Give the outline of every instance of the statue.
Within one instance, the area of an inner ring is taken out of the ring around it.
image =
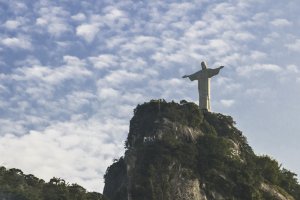
[[[191,81],[198,80],[199,101],[199,106],[200,108],[205,110],[210,111],[211,108],[210,103],[210,78],[218,74],[219,72],[224,66],[221,66],[215,69],[213,69],[207,68],[207,66],[205,62],[203,60],[201,63],[202,70],[190,75],[185,75],[181,78],[189,78]]]

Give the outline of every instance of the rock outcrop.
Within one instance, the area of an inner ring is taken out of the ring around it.
[[[202,111],[195,104],[186,102],[179,104],[173,102],[169,103],[160,100],[138,105],[134,112],[134,116],[130,122],[130,128],[126,144],[126,150],[125,155],[110,166],[105,175],[105,187],[103,193],[109,200],[214,200],[231,199],[242,200],[253,199],[257,200],[264,199],[292,200],[300,198],[300,187],[293,173],[280,167],[276,161],[267,156],[256,156],[240,131],[236,128],[233,120],[230,116]]]

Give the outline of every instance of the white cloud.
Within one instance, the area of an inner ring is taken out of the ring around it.
[[[280,38],[280,34],[276,32],[273,32],[269,34],[264,38],[263,39],[264,44],[269,45],[273,43],[279,39]]]
[[[0,93],[3,93],[8,91],[8,89],[4,86],[0,84]]]
[[[214,8],[213,7],[212,12],[220,14],[218,13],[220,13],[224,14],[231,13],[235,11],[236,7],[235,7],[230,3],[219,3],[221,4],[216,4]]]
[[[168,10],[164,17],[163,16],[163,20],[167,22],[168,23],[172,21],[178,21],[177,19],[181,17],[186,15],[189,11],[190,12],[195,8],[193,4],[188,2],[184,2],[182,3],[171,3],[168,8]]]
[[[249,88],[244,91],[244,93],[247,97],[248,95],[247,99],[252,98],[253,98],[253,100],[258,102],[261,103],[270,101],[274,99],[276,91],[275,92],[274,88],[260,87],[257,87],[253,88]]]
[[[109,6],[105,8],[104,11],[104,12],[108,13],[105,16],[105,18],[112,21],[120,18],[124,16],[124,12],[123,11],[119,9],[114,7]]]
[[[18,20],[8,20],[4,23],[4,27],[11,30],[17,29],[21,24]]]
[[[152,75],[156,74],[155,73],[152,68],[147,68],[148,64],[146,60],[145,59],[141,57],[136,57],[132,58],[128,57],[130,56],[122,55],[120,62],[121,67],[127,69],[129,68],[134,71],[142,71],[146,73],[144,74],[149,74],[152,69]]]
[[[68,106],[67,107],[68,110],[77,111],[84,106],[88,106],[89,107],[92,103],[94,101],[97,99],[97,96],[91,92],[83,91],[75,91],[70,94],[67,95],[63,104]]]
[[[112,88],[106,88],[100,87],[98,93],[100,99],[113,99],[118,98],[120,97],[120,93],[119,91]]]
[[[25,134],[26,132],[26,128],[24,122],[26,121],[19,120],[19,121],[7,119],[0,119],[0,123],[1,129],[0,135],[3,136],[5,134],[9,134],[20,135],[18,136]],[[4,105],[8,106],[7,103],[4,103]],[[1,140],[1,136],[0,138]]]
[[[76,33],[78,36],[83,37],[86,41],[90,43],[91,42],[93,41],[99,31],[99,28],[97,24],[83,24],[79,26],[76,29]]]
[[[47,25],[48,21],[46,19],[42,18],[37,18],[36,20],[36,24],[39,25],[43,26],[46,25]]]
[[[105,15],[100,17],[103,19],[101,21],[110,27],[114,29],[122,28],[124,26],[129,23],[129,20],[125,12],[122,10],[118,8],[111,6],[107,6],[107,7],[103,9]]]
[[[36,77],[37,78],[42,78],[51,72],[51,69],[47,68],[49,67],[38,66],[35,66],[31,67],[26,67],[18,69],[18,72],[23,75],[14,75],[13,78],[17,80],[24,80],[28,79],[28,80],[32,79]]]
[[[27,67],[35,65],[41,65],[41,63],[37,58],[32,56],[33,55],[31,55],[27,56],[24,60],[19,60],[15,61],[14,65],[15,65],[19,67]]]
[[[79,13],[70,17],[72,18],[72,19],[76,21],[84,21],[86,18],[85,14],[81,13]]]
[[[218,61],[221,62],[216,64],[221,65],[222,65],[226,67],[230,67],[239,65],[240,63],[243,59],[243,55],[239,53],[233,53],[231,54],[230,54],[226,56],[225,56],[220,60]]]
[[[89,57],[89,59],[93,64],[94,67],[98,69],[108,68],[111,67],[115,66],[115,68],[118,63],[118,57],[110,54],[102,54],[104,55],[100,55],[96,57]]]
[[[256,13],[252,18],[254,26],[255,25],[266,25],[264,24],[268,23],[269,17],[268,13],[264,12],[258,12],[260,13]]]
[[[110,40],[107,40],[106,43],[107,48],[109,49],[117,47],[119,48],[119,46],[127,41],[127,38],[126,37],[116,36],[115,37],[111,37]]]
[[[80,60],[79,58],[72,56],[64,56],[65,65],[60,66],[55,68],[51,68],[47,66],[42,66],[36,65],[29,67],[18,68],[12,78],[16,80],[20,80],[35,81],[33,80],[43,81],[51,85],[55,85],[60,83],[65,80],[69,80],[71,79],[75,80],[79,80],[88,76],[90,76],[93,74],[86,68],[85,67],[85,62]]]
[[[37,102],[39,106],[44,106],[44,108],[47,108],[52,106],[51,102],[46,102],[50,100],[49,99],[53,98],[55,89],[53,88],[53,84],[51,85],[47,82],[39,82],[39,79],[38,79],[30,78],[32,79],[28,79],[28,85],[32,85],[33,86],[29,87],[25,83],[24,86],[20,86],[18,90],[18,93],[24,93],[30,96],[29,102],[30,101],[35,101]],[[19,81],[25,80],[27,79],[16,79]],[[33,85],[32,82],[37,82],[37,83]],[[35,111],[35,107],[31,109]]]
[[[70,30],[69,26],[65,23],[61,22],[62,23],[58,22],[55,22],[57,23],[52,23],[48,24],[48,28],[47,26],[48,31],[51,35],[58,36],[59,36],[63,33],[70,31]]]
[[[65,65],[74,66],[78,66],[82,67],[86,65],[86,62],[84,60],[80,60],[78,57],[74,56],[66,55],[67,56],[63,56],[63,61],[67,64]]]
[[[203,31],[206,26],[207,28],[207,24],[206,22],[202,20],[197,20],[199,21],[195,21],[185,32],[185,36],[188,38],[194,39],[199,37],[200,36],[204,34]]]
[[[117,70],[113,71],[106,76],[104,77],[103,81],[110,85],[115,86],[120,86],[127,83],[127,84],[131,82],[137,82],[142,80],[145,79],[145,74],[141,74],[121,69],[122,70]]]
[[[58,46],[60,50],[63,49],[67,49],[72,46],[73,43],[69,41],[57,41],[55,42],[57,46]]]
[[[11,1],[7,2],[9,3],[10,10],[14,13],[18,15],[22,14],[23,13],[28,10],[28,8],[26,4],[27,3],[16,1]]]
[[[188,29],[191,25],[188,21],[178,21],[180,22],[175,22],[171,23],[171,26],[176,28],[179,29],[184,30]]]
[[[300,71],[299,67],[295,65],[289,65],[286,67],[289,72],[295,73],[299,73]]]
[[[220,101],[220,102],[223,106],[228,107],[234,106],[233,105],[235,102],[235,100],[229,99],[223,99],[221,100]]]
[[[300,39],[295,40],[293,43],[286,44],[286,46],[289,50],[293,51],[300,52]]]
[[[214,84],[220,88],[222,88],[222,91],[221,89],[220,93],[225,94],[230,94],[238,92],[238,90],[242,87],[241,83],[236,82],[234,79],[226,77],[220,76],[222,77],[218,77],[215,81],[214,79],[213,85]]]
[[[22,169],[26,173],[31,173],[43,179],[48,180],[54,176],[63,178],[70,182],[76,182],[84,186],[89,190],[100,191],[104,183],[100,181],[104,174],[107,166],[111,163],[113,158],[120,156],[123,151],[123,145],[122,141],[128,128],[123,121],[117,120],[103,120],[101,125],[97,119],[92,119],[88,121],[78,121],[61,123],[57,123],[50,126],[41,131],[33,131],[21,137],[17,137],[12,135],[6,135],[0,138],[1,165],[8,167],[16,167],[14,163],[18,163],[17,167]]]
[[[215,56],[221,56],[227,54],[232,48],[230,44],[227,43],[229,42],[219,39],[210,39],[206,45],[202,47],[203,51],[207,50],[208,51],[212,51]]]
[[[0,100],[0,109],[4,109],[10,105],[6,102],[7,101],[2,100]],[[0,92],[1,94],[1,89]]]
[[[128,92],[124,94],[122,94],[122,99],[126,102],[130,103],[130,104],[135,106],[136,105],[140,103],[145,101],[145,97],[146,98],[144,94],[140,93]],[[133,110],[132,108],[131,112]]]
[[[131,40],[129,40],[126,44],[122,45],[122,51],[129,53],[140,53],[157,49],[159,41],[158,38],[150,36],[146,36],[142,35],[136,37]]]
[[[32,49],[32,45],[30,40],[28,38],[24,37],[9,37],[2,39],[1,43],[6,46],[13,49],[28,49],[26,50]]]
[[[237,73],[240,75],[244,76],[248,76],[252,74],[254,72],[280,72],[282,70],[280,66],[273,64],[253,64],[255,65],[250,65],[243,67],[238,67],[237,69]]]
[[[8,65],[4,62],[5,61],[0,60],[0,67],[4,67]],[[2,49],[0,47],[0,53]]]
[[[255,39],[255,36],[253,34],[246,32],[242,32],[234,34],[235,39],[239,40],[240,41],[247,41]]]
[[[71,28],[67,20],[67,17],[69,17],[69,14],[64,8],[55,6],[47,5],[46,6],[48,7],[40,7],[39,10],[39,15],[41,16],[36,19],[36,25],[43,27],[47,30],[47,32],[56,37],[60,36],[64,33],[72,31],[71,30]]]
[[[258,60],[259,60],[263,59],[267,57],[267,54],[265,52],[257,51],[252,51],[250,57],[252,59],[257,61]]]
[[[271,24],[274,26],[281,27],[289,26],[293,24],[292,23],[286,19],[276,19],[272,21],[271,20]]]
[[[180,99],[184,98],[184,90],[178,90],[175,88],[180,88],[187,87],[197,84],[194,82],[190,83],[186,83],[187,80],[180,78],[173,78],[169,79],[157,80],[158,79],[149,80],[149,87],[147,92],[149,92],[151,90],[152,93],[157,93],[157,96],[162,97],[165,99],[170,99],[174,100],[179,97],[180,97]]]

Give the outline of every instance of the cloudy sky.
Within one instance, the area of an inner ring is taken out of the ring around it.
[[[299,144],[300,134],[300,64],[300,34],[299,1],[265,0],[205,0],[183,1],[169,0],[163,1],[97,0],[0,0],[0,165],[19,168],[46,180],[54,176],[63,178],[70,182],[76,182],[90,190],[102,192],[103,184],[102,178],[107,166],[124,153],[124,141],[128,133],[129,121],[136,105],[154,99],[164,98],[168,101],[184,99],[197,102],[197,83],[181,78],[182,75],[192,73],[200,69],[200,61],[205,60],[212,69],[220,65],[225,65],[219,75],[212,79],[212,111],[232,115],[257,154],[267,154],[275,158],[287,168],[300,174]]]

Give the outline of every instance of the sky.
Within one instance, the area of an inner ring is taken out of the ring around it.
[[[79,0],[0,0],[0,165],[10,168],[19,168],[25,173],[31,173],[47,181],[53,177],[60,177],[71,183],[77,183],[92,191],[102,192],[104,184],[103,175],[114,159],[124,155],[124,143],[129,130],[129,121],[133,115],[133,110],[136,106],[152,99],[164,99],[178,102],[183,99],[198,103],[197,83],[180,77],[200,70],[200,61],[206,61],[209,67],[214,68],[224,65],[219,75],[211,79],[211,97],[212,111],[232,116],[257,155],[268,155],[275,159],[286,168],[300,175],[299,143],[300,139],[300,55],[300,20],[299,15],[300,5],[298,0],[230,0],[226,1],[214,0],[193,0],[189,1],[169,0],[131,0]]]

